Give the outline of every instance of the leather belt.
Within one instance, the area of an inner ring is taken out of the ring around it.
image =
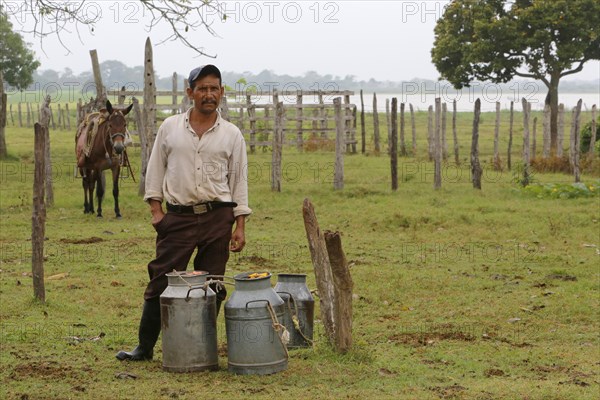
[[[194,205],[189,206],[179,205],[174,205],[166,202],[166,207],[168,212],[173,212],[181,214],[203,214],[218,208],[229,207],[236,207],[238,203],[232,202],[209,201],[211,202],[205,202]]]

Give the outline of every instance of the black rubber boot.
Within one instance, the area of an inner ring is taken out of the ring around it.
[[[139,328],[139,345],[133,350],[131,352],[121,351],[116,354],[116,358],[120,360],[142,361],[147,360],[151,360],[153,357],[153,350],[161,330],[161,324],[160,305],[159,298],[145,301]]]

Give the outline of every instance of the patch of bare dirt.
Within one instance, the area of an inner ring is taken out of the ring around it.
[[[68,366],[60,365],[54,361],[44,361],[42,362],[33,362],[16,365],[13,370],[9,375],[9,379],[20,380],[25,380],[32,377],[39,378],[57,380],[68,378],[74,378],[79,374]]]
[[[459,330],[455,330],[450,327],[447,329],[443,329],[424,332],[411,332],[395,334],[387,338],[391,341],[409,345],[416,347],[433,345],[438,342],[446,340],[465,341],[474,341],[475,337],[470,334]]]
[[[449,386],[443,387],[429,387],[428,389],[434,392],[438,395],[440,399],[456,399],[462,397],[462,392],[469,389],[462,386],[455,383],[455,384]]]
[[[59,240],[61,243],[74,244],[87,244],[103,242],[105,240],[104,239],[97,237],[89,237],[91,238],[77,239],[68,239],[64,238]]]

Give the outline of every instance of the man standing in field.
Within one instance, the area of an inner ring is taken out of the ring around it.
[[[150,360],[153,356],[153,349],[159,336],[161,324],[159,296],[167,286],[167,273],[175,270],[184,271],[195,249],[194,269],[207,271],[212,275],[224,275],[230,251],[240,252],[245,244],[245,219],[249,214],[247,181],[243,173],[247,168],[246,144],[241,132],[236,126],[221,118],[218,107],[224,94],[220,71],[215,65],[206,65],[193,69],[190,73],[187,94],[194,104],[187,112],[167,118],[159,128],[147,169],[144,201],[149,203],[152,216],[152,224],[157,233],[156,246],[156,258],[148,264],[150,281],[144,293],[144,306],[139,328],[139,345],[131,352],[120,351],[116,356],[119,360]],[[217,294],[217,314],[226,294],[225,289],[220,289]],[[166,202],[166,214],[161,205]]]

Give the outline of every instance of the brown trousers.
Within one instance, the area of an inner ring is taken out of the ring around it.
[[[234,217],[232,208],[224,207],[202,214],[181,214],[169,212],[163,218],[155,227],[157,233],[156,244],[156,258],[148,264],[148,270],[150,281],[144,293],[144,300],[150,300],[156,298],[165,290],[168,284],[166,274],[174,270],[181,271],[186,270],[189,261],[194,251],[198,250],[194,260],[194,270],[206,271],[213,275],[223,275],[229,258],[229,243],[231,239]],[[217,293],[217,297],[220,301],[225,299],[226,293],[224,289]]]

